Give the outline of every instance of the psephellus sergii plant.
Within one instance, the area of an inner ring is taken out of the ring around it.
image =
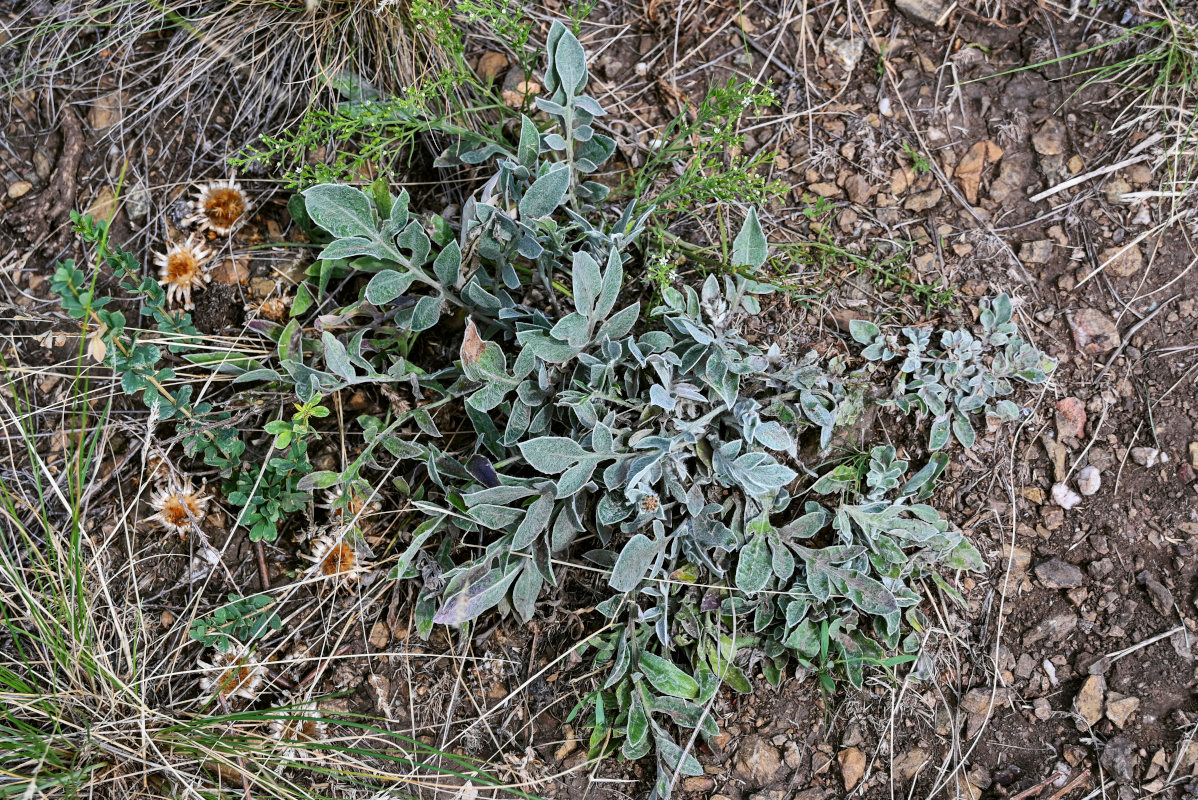
[[[983,305],[980,333],[927,331],[905,328],[901,339],[866,321],[851,325],[870,368],[849,373],[845,359],[790,354],[748,343],[739,329],[773,287],[755,278],[768,258],[768,244],[752,208],[732,245],[727,274],[708,276],[700,288],[666,286],[659,305],[621,304],[626,268],[648,216],[639,197],[613,218],[600,209],[609,189],[588,178],[613,154],[615,143],[592,125],[606,111],[584,92],[589,77],[583,48],[568,28],[554,22],[546,46],[545,93],[535,104],[553,122],[547,131],[523,116],[516,145],[457,146],[442,154],[439,165],[493,165],[493,174],[464,205],[456,232],[442,217],[413,218],[406,191],[395,197],[381,181],[367,189],[326,183],[306,189],[291,210],[325,245],[296,294],[286,326],[256,319],[250,327],[275,343],[272,359],[220,354],[220,367],[241,384],[293,388],[299,402],[289,422],[281,413],[268,427],[278,454],[263,468],[240,463],[246,447],[224,414],[191,401],[191,385],[169,392],[161,347],[139,341],[71,263],[60,265],[53,285],[71,316],[100,323],[106,361],[163,421],[175,421],[185,452],[218,469],[252,539],[274,539],[285,516],[310,504],[313,490],[340,489],[342,498],[376,496],[370,475],[384,474],[421,517],[399,544],[390,579],[421,581],[415,612],[422,637],[438,624],[465,627],[491,609],[531,621],[545,586],[560,586],[563,568],[580,559],[604,574],[611,594],[596,606],[606,623],[576,649],[592,658],[601,682],[570,715],[590,727],[590,753],[633,759],[656,753],[658,795],[668,796],[678,776],[702,774],[692,744],[719,733],[710,709],[721,684],[746,693],[755,668],[776,686],[790,665],[830,688],[835,676],[861,687],[866,666],[913,662],[926,622],[914,585],[925,576],[955,595],[943,572],[984,567],[977,550],[927,501],[947,461],[949,431],[966,448],[976,439],[969,416],[983,410],[994,422],[1017,417],[1012,381],[1043,382],[1053,364],[1018,336],[1005,295]],[[889,404],[932,417],[929,460],[913,466],[890,446],[874,446],[857,459],[821,470],[837,427],[851,422],[871,373],[902,356]],[[401,387],[420,402],[387,418],[360,417],[365,449],[341,471],[313,471],[306,455],[326,394],[366,384]],[[188,315],[166,310],[160,289],[124,251],[103,249],[102,256],[171,340],[170,350],[204,367]],[[411,360],[413,342],[449,314],[466,318],[457,363],[427,364]],[[448,449],[433,416],[442,405],[461,409],[471,424],[473,445]],[[360,289],[354,302],[324,312],[332,278]],[[553,313],[520,302],[532,287],[552,298]],[[79,221],[86,239],[100,241],[91,222]]]

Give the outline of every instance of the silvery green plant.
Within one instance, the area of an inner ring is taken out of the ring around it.
[[[399,554],[391,576],[423,580],[415,609],[418,631],[426,636],[435,624],[463,626],[494,609],[531,621],[545,588],[561,585],[561,565],[579,557],[606,573],[610,596],[597,606],[611,629],[591,643],[604,682],[574,711],[591,725],[591,754],[637,758],[656,752],[659,791],[667,796],[677,776],[702,773],[686,742],[718,732],[708,706],[721,685],[749,692],[748,674],[757,663],[775,684],[790,663],[827,681],[840,674],[859,686],[867,663],[887,664],[887,652],[913,643],[900,635],[923,625],[913,582],[940,569],[980,569],[977,552],[924,501],[945,462],[938,457],[911,475],[891,447],[871,450],[867,467],[839,466],[822,474],[799,458],[800,438],[825,452],[847,406],[843,363],[822,363],[813,352],[796,360],[746,341],[740,327],[773,287],[752,277],[768,258],[768,244],[752,209],[732,245],[727,275],[709,275],[700,287],[667,287],[647,318],[638,302],[621,303],[626,267],[644,222],[627,211],[609,223],[595,207],[607,190],[587,179],[614,149],[591,125],[604,109],[582,93],[588,80],[581,45],[559,24],[548,38],[547,98],[536,101],[555,126],[545,133],[524,117],[515,151],[500,144],[446,151],[441,164],[494,165],[495,171],[464,208],[457,236],[439,216],[426,223],[411,216],[406,195],[321,185],[304,192],[306,215],[331,237],[313,271],[316,298],[334,270],[371,274],[357,301],[316,318],[320,341],[301,336],[296,322],[277,332],[282,371],[241,376],[294,382],[298,392],[327,391],[362,382],[400,382],[426,401],[390,423],[363,417],[366,450],[344,471],[312,473],[303,487],[364,486],[363,469],[387,468],[426,516]],[[409,361],[395,342],[430,329],[449,311],[466,316],[458,363],[427,370]],[[447,402],[461,406],[477,438],[468,453],[447,453],[428,411]],[[548,291],[553,309],[528,307],[519,301],[531,285]],[[815,498],[799,503],[793,492],[812,479]],[[416,420],[420,436],[401,435],[401,422]]]
[[[379,491],[371,474],[384,474],[420,515],[398,549],[390,577],[422,581],[415,608],[418,632],[426,637],[436,624],[465,627],[494,610],[528,621],[541,612],[540,595],[562,584],[562,566],[580,559],[605,576],[604,633],[587,641],[602,682],[573,712],[590,726],[592,755],[657,756],[659,795],[668,796],[678,776],[702,773],[690,743],[718,732],[709,708],[722,684],[746,693],[756,666],[776,685],[791,664],[829,686],[835,675],[861,686],[866,665],[892,666],[910,657],[924,624],[915,583],[926,576],[948,588],[938,571],[982,568],[976,550],[926,502],[948,458],[938,453],[916,470],[885,445],[828,468],[833,434],[855,414],[855,379],[840,360],[822,361],[813,351],[797,358],[748,342],[741,329],[773,287],[757,279],[770,251],[756,212],[750,209],[728,255],[726,273],[709,275],[699,287],[662,286],[660,303],[646,310],[623,291],[645,217],[633,217],[636,198],[621,215],[597,208],[608,190],[589,179],[615,149],[592,125],[605,111],[583,92],[588,82],[585,54],[574,34],[555,22],[547,40],[546,96],[536,101],[552,125],[545,131],[525,116],[515,150],[501,143],[447,151],[440,162],[494,169],[457,221],[413,215],[406,191],[393,196],[387,187],[312,186],[291,211],[324,247],[296,296],[289,324],[251,323],[276,344],[269,360],[222,354],[221,368],[241,383],[291,386],[306,410],[331,391],[371,384],[404,391],[415,401],[389,419],[360,416],[364,447],[343,470],[312,471],[306,458],[287,465],[288,510],[314,490],[342,489],[342,502]],[[868,322],[853,324],[871,362],[903,359],[895,405],[929,409],[952,422],[1012,390],[1010,379],[1043,380],[1045,358],[1016,337],[1007,299],[983,308],[981,338],[964,331],[943,335],[937,348],[911,328],[904,343]],[[456,362],[418,351],[413,344],[448,317],[463,323]],[[438,408],[460,410],[471,425],[466,437],[447,443],[433,417]],[[541,289],[548,308],[524,302]],[[82,277],[71,272],[59,283],[83,286]],[[298,430],[294,419],[271,432]],[[239,499],[252,506],[254,486]]]
[[[1013,305],[1005,293],[994,299],[982,298],[979,320],[981,331],[976,335],[965,328],[933,334],[929,329],[905,327],[900,334],[882,331],[874,322],[853,319],[850,323],[851,336],[865,347],[861,354],[869,361],[883,363],[901,359],[889,403],[907,414],[914,410],[932,417],[928,449],[939,451],[954,437],[964,448],[972,448],[977,438],[970,417],[979,412],[1004,422],[1020,418],[1019,406],[1006,397],[1013,392],[1015,379],[1030,384],[1044,383],[1056,362],[1020,337],[1012,319]]]

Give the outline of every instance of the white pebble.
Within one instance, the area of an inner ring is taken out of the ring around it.
[[[1057,483],[1052,487],[1051,494],[1052,501],[1063,509],[1069,510],[1080,504],[1082,499],[1080,495],[1071,489],[1065,483]]]
[[[1101,476],[1099,470],[1093,466],[1088,466],[1079,471],[1077,479],[1077,485],[1078,489],[1083,496],[1091,496],[1098,492],[1101,486]]]
[[[1130,450],[1132,459],[1138,464],[1145,467],[1151,467],[1169,462],[1169,455],[1156,448],[1148,447],[1135,447]]]

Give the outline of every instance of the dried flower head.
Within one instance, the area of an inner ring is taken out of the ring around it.
[[[321,751],[302,746],[307,744],[321,742],[327,738],[328,725],[315,707],[303,706],[296,706],[286,710],[286,717],[276,718],[271,722],[269,730],[271,737],[279,741],[284,746],[283,753],[284,758],[294,759],[299,757],[319,755]]]
[[[206,673],[200,678],[200,689],[206,693],[228,700],[234,697],[241,697],[248,700],[254,700],[264,680],[265,667],[253,661],[249,652],[244,646],[237,645],[224,652],[218,652],[211,663],[199,662]]]
[[[240,187],[234,179],[210,182],[199,187],[196,197],[189,205],[191,212],[184,222],[188,224],[197,223],[202,230],[210,230],[217,235],[224,236],[230,235],[248,219],[252,204],[248,196]]]
[[[639,506],[641,511],[647,513],[655,513],[660,507],[660,502],[658,496],[654,494],[647,494],[639,500]]]
[[[168,303],[174,303],[177,299],[182,299],[185,310],[193,309],[192,290],[201,288],[212,279],[205,269],[206,263],[212,253],[190,235],[184,242],[174,244],[164,253],[155,254],[154,260],[159,269],[159,284],[166,288],[166,298]]]
[[[182,483],[157,486],[150,498],[150,504],[155,512],[149,519],[167,531],[182,534],[188,532],[206,513],[209,500],[208,496],[193,487],[190,478],[185,478]]]
[[[312,555],[303,556],[314,563],[308,570],[313,576],[342,581],[353,581],[369,569],[356,548],[343,537],[333,537],[325,535],[315,539]]]

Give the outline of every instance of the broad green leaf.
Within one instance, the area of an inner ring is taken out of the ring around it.
[[[669,660],[648,652],[642,652],[638,661],[638,665],[648,681],[659,691],[671,696],[687,699],[697,698],[699,694],[699,686],[696,681]]]
[[[335,236],[341,238],[358,236],[373,240],[377,234],[376,222],[370,201],[364,193],[351,186],[336,184],[320,184],[304,191],[305,207],[310,218],[319,226]]]
[[[545,436],[523,442],[518,445],[522,455],[532,468],[544,474],[560,474],[584,459],[596,459],[595,455],[586,450],[571,438],[553,436]]]
[[[639,696],[639,692],[634,692],[633,697],[633,702],[629,712],[627,735],[629,744],[633,747],[639,747],[647,740],[649,731],[649,720]]]
[[[663,731],[659,727],[655,732],[655,739],[658,755],[672,773],[675,769],[683,776],[696,776],[703,775],[704,771],[702,767],[692,754],[686,752]]]
[[[395,270],[388,269],[376,273],[371,279],[367,285],[365,293],[366,299],[375,306],[381,306],[387,304],[404,293],[416,279],[412,273],[401,273]]]
[[[932,423],[929,440],[929,450],[936,451],[941,449],[946,446],[949,440],[951,429],[952,415],[947,413],[934,419]]]
[[[325,470],[323,471],[315,471],[303,476],[297,483],[297,490],[306,492],[321,489],[327,489],[337,484],[341,479],[341,474],[337,472]]]
[[[958,442],[965,448],[968,449],[974,445],[976,438],[976,434],[967,416],[963,414],[958,413],[953,415],[952,427],[953,433]]]
[[[537,219],[546,217],[559,207],[565,198],[570,182],[570,170],[563,162],[554,165],[534,182],[526,191],[519,204],[519,212],[522,219]]]
[[[609,580],[610,585],[618,591],[623,592],[632,591],[640,584],[662,545],[644,535],[637,533],[626,544],[618,557]]]
[[[554,496],[549,493],[542,493],[532,504],[518,527],[511,545],[512,551],[520,551],[531,545],[536,539],[548,526],[554,505]]]
[[[489,411],[502,402],[507,393],[516,387],[520,381],[507,372],[506,358],[500,346],[494,342],[483,340],[479,334],[473,320],[468,320],[459,354],[464,372],[468,378],[481,384],[480,388],[470,397],[469,404],[480,411]]]
[[[860,319],[852,319],[849,321],[850,333],[853,339],[862,344],[872,344],[881,333],[880,328],[872,322]]]
[[[544,579],[531,560],[527,560],[520,571],[520,575],[512,587],[511,601],[513,608],[522,621],[526,623],[533,619],[537,599],[544,582]]]
[[[574,303],[578,312],[585,317],[589,318],[593,311],[602,279],[598,263],[594,259],[589,253],[580,250],[574,253],[572,271],[572,289],[574,296]]]
[[[517,159],[520,164],[531,172],[535,173],[539,152],[540,135],[534,122],[525,115],[521,115],[521,125]]]
[[[766,533],[756,533],[739,553],[735,579],[737,588],[747,593],[755,593],[765,588],[772,573],[772,559]]]
[[[437,278],[443,286],[451,288],[457,285],[461,263],[461,251],[457,243],[451,241],[440,252],[434,262],[433,269]]]
[[[569,96],[577,95],[585,86],[588,80],[588,76],[585,53],[580,43],[573,33],[566,29],[561,35],[557,42],[554,55],[554,67],[562,86]]]
[[[768,244],[754,207],[750,207],[741,229],[733,242],[732,263],[735,267],[746,266],[758,268],[764,264],[768,257]]]

